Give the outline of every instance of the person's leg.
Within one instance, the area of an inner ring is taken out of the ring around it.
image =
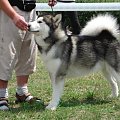
[[[0,11],[0,110],[7,110],[9,109],[8,104],[8,90],[7,88],[8,84],[8,80],[10,80],[12,73],[13,68],[14,68],[15,59],[15,55],[16,49],[15,51],[13,43],[12,39],[13,41],[12,37],[13,39],[13,34],[12,34],[14,30],[12,26],[13,26],[13,24],[11,20],[9,21],[10,18],[2,11]]]
[[[28,94],[28,87],[27,89],[28,80],[29,76],[27,75],[23,75],[25,76],[19,76],[15,77],[17,78],[17,91],[16,89],[17,94],[21,95],[20,96]]]
[[[79,34],[80,34],[81,27],[79,22],[78,13],[75,11],[70,11],[66,12],[66,13],[70,20],[70,24],[72,28],[72,33],[76,35]]]
[[[16,99],[17,97],[16,103],[19,102],[24,102],[25,101],[32,102],[34,97],[29,94],[31,93],[28,93],[28,87],[27,87],[28,85],[28,81],[29,75],[22,75],[24,76],[19,76],[15,77],[17,78],[17,84],[16,95]]]
[[[3,80],[0,80],[0,110],[9,110],[8,103],[8,99],[7,101],[8,97],[8,89],[7,88],[8,82]]]
[[[27,75],[23,75],[25,76],[17,76],[17,85],[20,86],[27,86],[29,76]]]
[[[62,22],[65,26],[66,15],[65,17],[65,11],[63,11],[61,12],[62,16]]]
[[[73,34],[77,35],[80,34],[81,27],[79,21],[78,15],[77,11],[63,11],[62,14],[62,20],[63,26],[65,26],[67,18],[67,16],[70,21],[70,23],[72,34]],[[75,0],[68,0],[70,1],[64,0],[57,0],[58,2],[67,3],[71,3],[71,4],[75,2]]]
[[[17,100],[16,102],[22,102],[27,101],[32,102],[33,99],[31,98],[35,98],[33,96],[32,97],[28,91],[28,86],[27,88],[28,83],[29,75],[33,73],[35,71],[36,67],[36,55],[37,51],[35,42],[33,41],[35,40],[25,40],[22,45],[21,50],[18,61],[15,67],[17,82],[16,96]]]
[[[20,102],[29,101],[34,97],[29,94],[27,86],[28,82],[29,75],[31,74],[35,71],[36,67],[36,59],[37,47],[34,39],[34,35],[28,32],[27,31],[23,37],[22,45],[20,51],[18,55],[17,61],[15,67],[17,81],[17,85],[16,94],[17,102]],[[25,12],[21,11],[18,9],[17,10],[20,14],[24,16],[24,17],[27,22],[32,21],[36,20],[35,19],[35,10],[31,10],[33,11],[27,13],[27,15]]]

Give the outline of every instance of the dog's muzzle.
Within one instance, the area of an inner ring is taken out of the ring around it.
[[[33,29],[31,25],[32,24],[28,24],[28,31],[31,32],[39,32],[39,30],[37,29]]]
[[[30,31],[31,26],[32,25],[28,24],[28,31]]]

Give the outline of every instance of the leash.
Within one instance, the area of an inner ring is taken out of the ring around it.
[[[53,6],[51,6],[52,14],[53,15],[54,15]]]
[[[49,6],[51,6],[52,14],[53,16],[54,14],[53,8],[55,4],[56,6],[57,1],[56,3],[56,0],[51,0]]]
[[[53,6],[51,6],[52,14],[53,16]]]

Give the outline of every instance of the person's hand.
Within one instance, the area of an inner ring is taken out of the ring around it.
[[[48,3],[49,6],[53,7],[55,4],[56,6],[57,0],[49,0]]]
[[[13,17],[13,21],[14,23],[19,29],[27,31],[28,29],[28,24],[25,20],[24,17],[23,17],[18,14],[17,14]]]

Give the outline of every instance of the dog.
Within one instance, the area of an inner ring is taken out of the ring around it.
[[[61,22],[62,16],[58,14],[54,16],[50,15],[45,15],[41,17],[40,17],[35,21],[29,23],[29,31],[34,34],[35,34],[35,39],[42,58],[48,71],[50,76],[53,89],[52,98],[52,99],[46,108],[48,109],[55,110],[57,107],[59,103],[64,87],[64,79],[67,78],[87,75],[92,72],[95,72],[101,70],[106,79],[108,80],[111,86],[112,90],[112,97],[118,97],[119,93],[119,89],[118,84],[120,84],[120,35],[119,24],[117,23],[117,19],[110,15],[109,14],[99,15],[93,18],[89,21],[87,23],[79,35],[68,35]]]

